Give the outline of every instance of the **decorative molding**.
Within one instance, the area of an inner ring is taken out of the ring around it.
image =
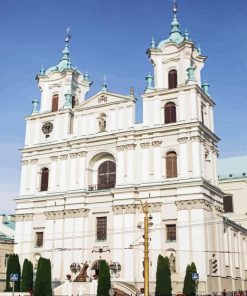
[[[156,147],[160,147],[162,143],[162,141],[160,140],[158,141],[152,141],[152,144],[151,142],[152,146]]]
[[[51,89],[55,87],[61,87],[61,84],[53,84],[49,86],[49,89]]]
[[[142,213],[142,208],[141,204],[137,203],[139,204],[118,205],[112,207],[113,213],[115,215],[132,214],[138,213]],[[158,202],[154,203],[150,203],[148,204],[149,212],[152,213],[157,212],[161,212],[161,207],[162,203],[161,202]]]
[[[177,201],[175,202],[178,210],[182,210],[197,209],[204,209],[211,212],[214,210],[219,213],[223,213],[223,206],[217,205],[214,203],[205,199],[196,199],[192,200],[185,200]]]
[[[46,217],[47,220],[54,220],[70,218],[75,218],[84,217],[84,218],[88,217],[88,215],[89,209],[70,209],[66,210],[54,211],[49,211],[44,213]]]
[[[149,148],[150,144],[150,142],[143,142],[145,143],[140,143],[141,148],[145,149],[148,148]]]
[[[21,160],[22,166],[28,165],[28,162],[30,161],[26,160]]]
[[[51,156],[50,159],[52,161],[57,161],[58,157],[59,156]]]
[[[132,150],[134,150],[135,149],[137,145],[135,144],[125,144],[127,145],[122,145],[116,146],[117,151]]]
[[[134,150],[135,149],[137,145],[135,144],[129,144],[127,145],[126,146],[126,150]]]
[[[76,158],[78,155],[78,153],[70,153],[70,158]]]
[[[30,160],[31,164],[36,164],[38,161],[38,159],[32,159]]]
[[[124,151],[125,149],[125,145],[121,145],[116,147],[117,151]]]
[[[87,153],[86,151],[81,151],[76,154],[80,157],[85,157]]]
[[[65,160],[67,159],[68,155],[69,154],[62,154],[64,155],[60,155],[60,159]]]
[[[24,214],[16,214],[15,216],[15,220],[16,222],[25,221],[32,221],[33,219],[34,214],[32,213],[28,213]]]
[[[187,143],[189,139],[188,137],[180,137],[182,138],[178,138],[178,142],[181,144]]]

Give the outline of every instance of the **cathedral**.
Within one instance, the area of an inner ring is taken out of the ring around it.
[[[209,84],[202,83],[201,72],[206,58],[187,32],[182,32],[177,17],[177,7],[174,6],[170,32],[167,38],[157,43],[153,38],[146,53],[153,67],[153,75],[146,76],[146,89],[142,95],[143,105],[143,123],[136,123],[135,116],[136,98],[133,87],[127,95],[109,92],[105,83],[99,92],[86,99],[92,83],[87,73],[81,73],[71,62],[69,46],[69,35],[65,40],[65,46],[58,64],[48,69],[41,69],[36,78],[41,95],[39,100],[34,99],[32,113],[26,117],[25,145],[21,151],[22,159],[20,193],[16,200],[15,252],[19,254],[22,263],[26,257],[36,265],[40,256],[50,258],[52,265],[52,281],[57,290],[69,279],[75,282],[83,269],[86,283],[97,282],[99,261],[105,259],[109,265],[113,287],[131,296],[143,288],[143,226],[143,206],[146,202],[149,218],[149,271],[150,293],[155,291],[157,260],[159,254],[169,257],[172,280],[173,294],[182,292],[186,266],[194,261],[199,275],[198,284],[198,293],[208,293],[222,291],[247,290],[247,229],[224,217],[223,204],[224,193],[218,188],[217,163],[217,143],[219,139],[214,132],[214,101],[209,92]]]

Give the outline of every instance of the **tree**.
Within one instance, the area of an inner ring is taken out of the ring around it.
[[[52,295],[51,278],[51,266],[50,259],[48,259],[40,257],[38,264],[36,276],[34,291],[35,291],[35,296],[50,296]]]
[[[196,294],[196,288],[197,284],[192,278],[192,273],[196,273],[197,272],[195,263],[193,262],[192,261],[191,265],[187,265],[185,279],[184,278],[184,283],[183,294],[187,296],[195,296]]]
[[[169,265],[169,261],[168,257],[165,257],[165,258],[161,255],[159,255],[158,258],[157,262],[156,281],[156,295],[159,296],[168,296],[172,295],[171,276],[170,268]]]
[[[110,276],[109,266],[105,260],[101,260],[99,264],[99,274],[97,292],[97,296],[109,296],[109,291],[111,287]]]
[[[22,275],[21,283],[20,287],[20,291],[23,292],[30,292],[28,291],[33,290],[33,265],[30,260],[25,259],[23,264]]]
[[[15,291],[18,292],[20,291],[20,279],[21,275],[20,268],[19,258],[18,254],[11,254],[9,257],[7,266],[6,277],[6,286],[5,291],[7,292],[12,291],[12,288],[10,284],[10,274],[18,274],[18,281],[15,282]]]

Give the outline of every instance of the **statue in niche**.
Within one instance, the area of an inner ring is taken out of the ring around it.
[[[172,252],[169,257],[169,261],[170,271],[172,272],[176,272],[176,263],[175,258]]]
[[[99,128],[100,132],[105,132],[106,130],[106,115],[105,113],[101,113],[99,117],[98,118]]]

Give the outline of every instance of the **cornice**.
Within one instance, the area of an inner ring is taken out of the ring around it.
[[[224,211],[222,205],[215,204],[214,202],[204,199],[193,199],[191,200],[185,200],[175,201],[175,203],[177,207],[178,210],[182,210],[199,209],[203,209],[211,212],[215,210],[217,212],[218,212],[221,216]]]
[[[70,218],[75,218],[84,217],[84,218],[88,217],[88,215],[89,209],[85,209],[86,208],[82,209],[72,209],[56,211],[48,211],[44,213],[46,217],[47,220],[54,220]]]
[[[25,221],[32,221],[33,219],[34,214],[32,213],[27,213],[25,214],[15,214],[15,220],[16,222]]]

